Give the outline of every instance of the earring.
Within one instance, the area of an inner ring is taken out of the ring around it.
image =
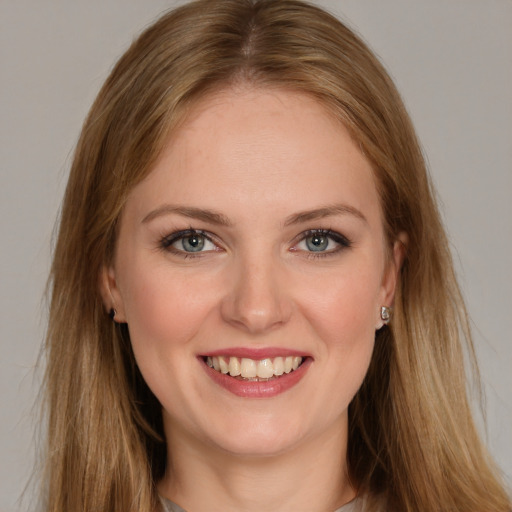
[[[116,309],[115,308],[111,308],[109,312],[109,316],[111,320],[115,322],[115,317],[117,313]]]
[[[383,320],[383,325],[387,325],[389,322],[391,318],[392,312],[392,307],[382,306],[380,315],[382,322]]]

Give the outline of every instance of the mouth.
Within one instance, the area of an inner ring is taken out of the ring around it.
[[[208,376],[218,385],[237,397],[263,399],[275,397],[289,390],[299,384],[305,376],[312,364],[314,358],[309,355],[294,353],[287,349],[269,348],[261,349],[233,348],[226,352],[216,352],[202,355],[198,357]]]
[[[271,358],[255,359],[224,355],[226,356],[204,356],[203,360],[207,366],[221,374],[228,375],[238,380],[252,382],[264,382],[275,379],[294,372],[303,364],[305,358],[297,355],[293,356],[279,356]]]

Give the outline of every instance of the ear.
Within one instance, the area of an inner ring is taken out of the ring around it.
[[[381,292],[381,302],[380,306],[384,306],[391,307],[393,306],[397,283],[399,273],[405,259],[408,241],[408,235],[404,232],[400,232],[397,237],[393,245],[392,252],[386,266],[383,276]],[[380,329],[384,324],[384,323],[380,315],[380,307],[379,308],[376,329]]]
[[[100,293],[107,313],[111,313],[111,310],[115,310],[115,316],[114,321],[121,323],[127,322],[126,320],[122,297],[117,284],[115,270],[113,265],[109,266],[105,265],[100,269],[99,282]]]

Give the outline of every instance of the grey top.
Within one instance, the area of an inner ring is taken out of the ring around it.
[[[362,498],[357,498],[346,504],[340,508],[337,509],[333,512],[356,512],[356,506],[358,510],[363,510],[359,507],[362,505]],[[162,504],[165,512],[186,512],[184,509],[169,500],[165,498],[161,497]]]

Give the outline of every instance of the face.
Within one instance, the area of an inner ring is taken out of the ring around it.
[[[365,376],[371,357],[376,329],[381,326],[380,306],[392,304],[398,260],[397,251],[388,251],[384,238],[381,211],[371,167],[344,127],[328,116],[319,102],[303,94],[278,90],[229,90],[204,98],[172,137],[152,172],[131,192],[122,216],[114,261],[103,273],[103,295],[108,307],[116,307],[116,320],[128,323],[135,358],[147,383],[162,404],[167,435],[236,454],[253,455],[277,454],[347,429],[347,408]]]

